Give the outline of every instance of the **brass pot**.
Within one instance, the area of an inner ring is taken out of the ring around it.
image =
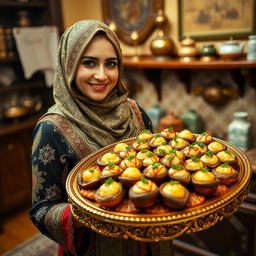
[[[179,56],[181,60],[188,61],[193,60],[197,57],[199,53],[199,49],[195,46],[195,40],[189,37],[187,37],[181,41],[181,46],[178,50],[178,56]]]

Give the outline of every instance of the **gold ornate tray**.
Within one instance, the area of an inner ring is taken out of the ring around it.
[[[79,222],[99,233],[106,236],[115,237],[121,237],[125,239],[131,238],[139,241],[150,242],[156,242],[162,240],[167,240],[172,239],[181,235],[206,229],[214,225],[225,217],[232,215],[237,210],[249,191],[249,183],[251,175],[251,167],[248,159],[244,153],[238,148],[231,144],[216,138],[214,139],[224,144],[236,155],[240,169],[239,170],[239,179],[225,195],[207,200],[202,204],[196,207],[173,211],[161,214],[147,214],[143,213],[129,214],[106,210],[98,207],[96,203],[90,201],[81,196],[79,190],[77,182],[77,175],[80,170],[96,164],[96,160],[99,156],[108,152],[114,148],[115,144],[110,145],[96,152],[91,154],[79,162],[69,174],[66,183],[66,188],[73,215]],[[130,144],[137,138],[132,138],[121,141]]]

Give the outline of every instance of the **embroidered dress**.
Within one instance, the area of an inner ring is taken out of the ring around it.
[[[32,179],[33,183],[32,194],[32,207],[30,211],[30,218],[38,229],[44,234],[59,244],[59,255],[71,255],[88,256],[92,255],[103,256],[113,256],[148,255],[149,251],[153,255],[168,255],[171,246],[170,242],[150,243],[143,243],[131,239],[111,238],[102,236],[87,228],[74,228],[73,218],[67,199],[65,184],[67,176],[74,166],[84,157],[102,147],[126,138],[136,136],[145,128],[152,130],[152,125],[144,110],[133,100],[129,99],[127,90],[121,81],[122,58],[119,43],[114,33],[103,23],[96,21],[81,21],[68,28],[61,38],[53,90],[55,103],[39,121],[34,130],[34,136],[32,152]],[[103,101],[95,102],[80,93],[74,83],[75,74],[84,52],[93,37],[99,31],[103,31],[114,47],[118,56],[119,78],[115,87]]]

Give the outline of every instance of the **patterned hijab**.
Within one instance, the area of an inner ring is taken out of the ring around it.
[[[47,114],[58,114],[66,118],[76,125],[79,130],[88,138],[96,143],[100,147],[106,146],[120,140],[138,135],[139,131],[137,120],[134,114],[130,109],[127,103],[128,91],[121,81],[122,55],[118,39],[114,33],[102,22],[91,20],[83,20],[76,23],[65,31],[60,40],[57,64],[55,75],[53,93],[55,104],[48,110]],[[82,57],[88,45],[97,31],[104,31],[107,37],[113,45],[117,54],[119,66],[119,78],[116,86],[103,101],[94,101],[83,95],[77,91],[74,85],[74,79]]]

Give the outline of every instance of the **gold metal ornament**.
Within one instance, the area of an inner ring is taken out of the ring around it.
[[[75,218],[86,227],[90,228],[102,235],[110,237],[117,237],[125,239],[131,238],[135,240],[146,242],[155,242],[173,239],[181,235],[187,234],[207,229],[236,212],[243,201],[246,197],[249,191],[249,184],[251,176],[251,167],[248,159],[244,153],[240,149],[229,143],[216,138],[214,140],[225,144],[230,151],[235,154],[239,165],[239,180],[234,184],[230,188],[226,194],[207,200],[202,204],[196,207],[183,209],[160,214],[148,214],[144,213],[130,214],[117,212],[110,210],[99,208],[96,203],[86,199],[81,196],[77,182],[77,175],[80,170],[86,168],[95,164],[98,157],[114,149],[115,143],[96,152],[89,155],[78,163],[68,176],[66,183],[66,188],[72,212]],[[130,144],[135,141],[136,137],[119,142],[124,142]]]

